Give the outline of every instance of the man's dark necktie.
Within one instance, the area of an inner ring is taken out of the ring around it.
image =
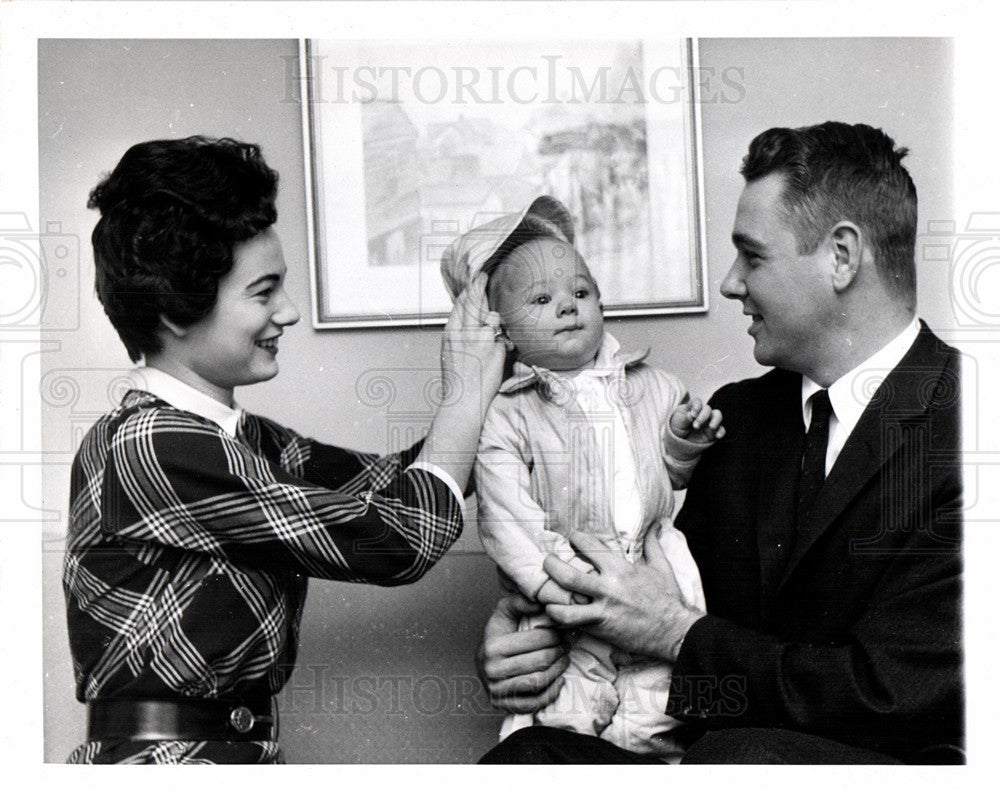
[[[802,525],[810,512],[824,481],[830,417],[833,412],[827,389],[823,389],[811,396],[812,414],[810,425],[805,438],[801,475],[799,485],[797,515],[797,524]]]

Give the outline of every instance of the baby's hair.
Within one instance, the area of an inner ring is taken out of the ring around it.
[[[563,233],[555,223],[541,216],[533,214],[526,214],[517,227],[488,259],[481,269],[490,277],[497,267],[516,249],[531,241],[542,238],[553,238],[559,241],[572,245]]]
[[[551,238],[572,246],[570,242],[560,228],[553,222],[542,216],[528,213],[524,216],[519,224],[483,265],[482,269],[488,276],[487,294],[489,300],[492,304],[493,285],[495,280],[494,275],[504,261],[518,248],[530,242],[538,239]]]

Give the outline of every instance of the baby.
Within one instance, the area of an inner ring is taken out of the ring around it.
[[[453,296],[479,271],[487,272],[489,308],[499,313],[515,363],[487,414],[475,467],[480,536],[488,554],[525,596],[543,603],[570,603],[570,595],[549,578],[541,565],[547,553],[554,553],[582,570],[593,571],[592,566],[574,552],[565,536],[577,529],[601,536],[608,547],[634,562],[641,560],[643,541],[650,529],[656,530],[687,604],[705,610],[699,574],[682,535],[672,526],[673,488],[683,488],[701,452],[724,433],[719,412],[690,399],[677,379],[644,363],[645,353],[624,353],[604,328],[599,288],[573,245],[574,233],[569,212],[553,197],[540,197],[521,213],[502,216],[461,236],[442,257],[442,273]],[[677,760],[683,751],[671,732],[680,723],[665,714],[671,666],[624,653],[584,633],[570,635],[569,665],[558,698],[536,714],[508,716],[500,738],[521,727],[540,724],[598,736],[629,750]],[[554,627],[549,617],[527,617],[520,627]]]

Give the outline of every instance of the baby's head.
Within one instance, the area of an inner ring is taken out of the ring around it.
[[[573,246],[574,232],[571,216],[563,204],[551,196],[540,196],[521,212],[501,215],[468,231],[457,239],[442,255],[441,270],[445,286],[455,300],[470,280],[483,271],[489,276],[487,295],[491,309],[501,314],[503,324],[518,359],[524,363],[564,371],[591,366],[599,350],[603,336],[603,316],[599,291],[583,259]]]
[[[603,313],[599,290],[583,259],[572,245],[545,220],[538,221],[529,213],[483,269],[490,275],[487,291],[490,308],[501,315],[502,323],[520,361],[557,371],[574,370],[592,365],[603,339]]]

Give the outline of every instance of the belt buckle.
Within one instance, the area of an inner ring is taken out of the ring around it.
[[[229,720],[230,726],[237,732],[241,734],[246,734],[252,730],[256,722],[256,718],[248,707],[240,705],[234,708],[230,713]]]
[[[271,701],[271,711],[269,716],[255,716],[249,707],[241,705],[232,709],[229,716],[229,724],[237,733],[244,735],[250,732],[258,722],[269,725],[270,733],[269,740],[277,740],[277,716],[276,701],[272,696]]]

